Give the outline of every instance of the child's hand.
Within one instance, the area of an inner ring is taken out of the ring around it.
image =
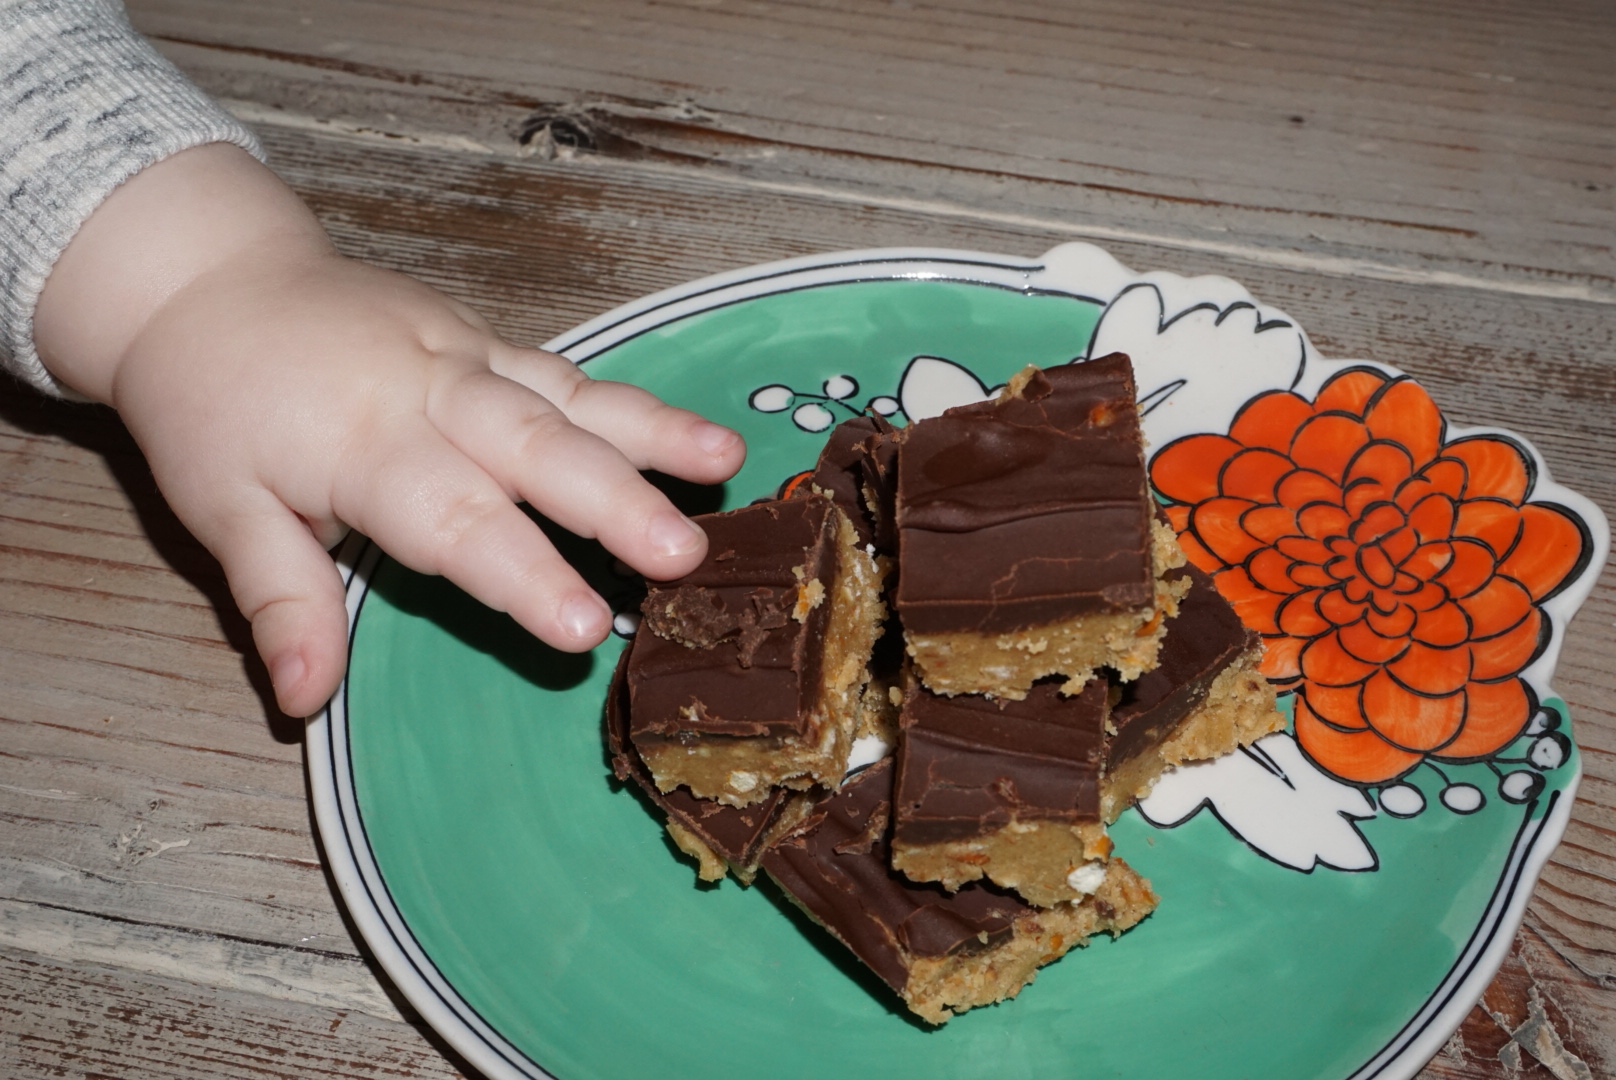
[[[281,708],[296,716],[315,712],[341,681],[347,652],[343,586],[326,549],[355,527],[414,570],[444,575],[558,649],[581,652],[603,640],[612,613],[514,503],[523,499],[565,528],[600,541],[625,562],[654,579],[692,570],[705,552],[706,537],[637,471],[652,468],[697,482],[716,483],[734,475],[746,453],[740,436],[624,384],[593,381],[561,357],[504,343],[471,309],[412,279],[338,256],[307,209],[269,172],[236,147],[216,145],[185,151],[143,172],[116,191],[88,221],[53,271],[37,310],[35,338],[48,367],[64,384],[119,409],[177,515],[219,559],[272,676]]]

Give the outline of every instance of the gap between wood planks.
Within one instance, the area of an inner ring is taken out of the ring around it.
[[[116,919],[64,907],[0,899],[0,947],[41,956],[62,964],[96,966],[319,1007],[361,1012],[383,1020],[402,1023],[406,1019],[363,960],[317,950],[257,942],[125,919]]]
[[[925,200],[838,189],[834,186],[792,183],[751,178],[719,170],[700,170],[703,182],[761,192],[817,198],[824,200],[1040,231],[1073,239],[1146,244],[1216,256],[1256,265],[1343,278],[1365,278],[1389,283],[1458,288],[1535,298],[1578,301],[1616,306],[1616,294],[1585,284],[1496,279],[1452,271],[1403,266],[1372,260],[1286,250],[1229,241],[1206,240],[1130,228],[1078,223],[1031,215],[989,211],[938,200]],[[411,147],[491,156],[517,161],[532,156],[527,146],[514,140],[507,146],[491,145],[465,136],[426,130],[412,130],[400,124],[395,131],[370,123],[321,117],[238,99],[222,98],[220,102],[245,124],[319,133],[392,148]],[[612,168],[684,176],[694,173],[694,167],[643,161],[629,162],[606,156],[578,152],[565,146],[555,149],[556,158],[590,168]]]

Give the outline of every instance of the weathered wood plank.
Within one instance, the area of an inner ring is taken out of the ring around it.
[[[872,5],[835,0],[642,0],[443,3],[133,0],[135,22],[213,93],[405,136],[427,133],[513,153],[517,135],[559,115],[568,121],[563,139],[589,142],[605,155],[711,165],[751,177],[833,184],[858,193],[917,198],[1282,254],[1300,250],[1372,266],[1454,273],[1492,282],[1616,300],[1615,142],[1610,138],[1616,10],[1596,0],[1556,5],[1551,15],[1524,1],[1302,5],[1165,0],[1137,5],[937,2]]]
[[[335,236],[362,256],[405,270],[472,301],[513,337],[534,344],[623,300],[705,274],[772,259],[842,248],[905,245],[969,248],[1031,256],[1073,236],[1046,226],[888,208],[623,163],[551,165],[480,158],[430,149],[392,150],[380,139],[353,143],[349,162],[333,162],[336,142],[282,128],[264,128],[275,164],[316,207]],[[1548,457],[1556,475],[1607,506],[1616,506],[1616,447],[1605,436],[1605,409],[1616,402],[1616,327],[1602,305],[1307,274],[1155,244],[1113,243],[1107,247],[1134,268],[1235,276],[1259,298],[1298,319],[1327,356],[1371,358],[1399,365],[1422,378],[1457,423],[1508,425],[1533,440]]]
[[[1503,1076],[1523,1080],[1587,1080],[1608,1075],[1616,1060],[1616,1016],[1610,999],[1592,1000],[1576,990],[1577,975],[1530,930],[1519,936],[1493,984],[1459,1029],[1421,1075],[1423,1080],[1465,1080]]]
[[[13,934],[17,905],[0,905],[0,1063],[8,1078],[117,1076],[124,1080],[148,1077],[182,1080],[249,1074],[264,1076],[476,1076],[468,1066],[422,1032],[419,1019],[387,1015],[389,1006],[378,990],[357,985],[344,995],[343,971],[334,977],[328,962],[314,967],[314,981],[282,957],[257,955],[237,943],[200,939],[177,944],[171,932],[105,925],[74,915],[67,931],[54,919]],[[1528,1080],[1573,1080],[1610,1075],[1612,1016],[1568,999],[1553,956],[1529,938],[1513,949],[1497,982],[1422,1075],[1427,1080],[1472,1080],[1503,1076]],[[73,938],[65,947],[45,936]]]
[[[302,724],[265,709],[263,669],[247,654],[251,633],[231,605],[218,567],[164,506],[134,445],[109,411],[49,401],[21,392],[5,395],[0,447],[0,708],[0,895],[287,944],[315,941],[353,956],[355,947],[335,910],[311,832],[300,750]]]
[[[363,1014],[386,1021],[403,1022],[405,1017],[365,962],[356,956],[335,954],[311,944],[274,945],[120,919],[0,899],[0,950],[31,954],[71,967],[97,967],[220,990],[252,994],[269,1000]]]
[[[126,955],[140,934],[211,932],[237,943],[217,954],[205,943],[190,951],[197,982],[220,986],[202,960],[241,947],[267,965],[280,949],[353,965],[357,949],[336,909],[311,834],[297,741],[302,727],[266,711],[245,625],[231,610],[217,567],[164,508],[131,441],[99,411],[12,393],[0,396],[0,876],[0,900],[66,909],[65,921],[111,917],[153,927],[104,952],[57,937],[55,961],[118,963],[145,973],[111,978],[52,965],[48,971],[101,1018],[91,1025],[60,996],[26,1014],[29,1033],[83,1023],[102,1047],[131,1036],[107,1017],[137,1001],[155,1017],[230,1016],[205,1036],[295,1046],[278,1006],[220,1005],[204,991],[165,983]],[[534,344],[623,300],[709,272],[816,250],[907,243],[1036,254],[1069,233],[958,212],[943,216],[641,164],[522,161],[267,126],[263,131],[277,166],[312,203],[345,250],[419,275],[474,303],[513,337]],[[1606,305],[1484,290],[1397,285],[1230,260],[1187,249],[1129,242],[1112,246],[1132,266],[1233,275],[1307,325],[1324,353],[1385,359],[1418,374],[1456,422],[1505,424],[1535,440],[1560,479],[1616,508],[1616,343]],[[1549,866],[1527,917],[1538,993],[1564,1044],[1585,1060],[1609,1063],[1616,976],[1616,577],[1609,569],[1569,637],[1557,685],[1571,705],[1588,772],[1566,842]],[[181,1026],[165,1028],[147,1059],[86,1058],[83,1074],[208,1076]],[[291,1058],[277,1066],[220,1056],[219,1071],[311,1076]],[[382,1037],[377,1062],[396,1052],[422,1075],[450,1075]],[[1506,1075],[1462,1056],[1442,1077]],[[1516,1028],[1530,1018],[1519,994],[1493,1007]],[[70,1052],[59,1044],[26,1060],[44,1076],[51,1055]],[[1504,1032],[1486,1013],[1470,1026]]]
[[[409,1023],[378,1019],[361,1011],[290,1002],[240,990],[222,990],[181,979],[165,979],[92,964],[64,964],[0,945],[0,1071],[10,1080],[111,1080],[211,1080],[215,1078],[411,1078],[448,1080],[476,1075],[434,1037]]]

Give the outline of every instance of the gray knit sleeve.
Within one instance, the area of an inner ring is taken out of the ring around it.
[[[214,103],[134,31],[117,0],[0,0],[0,365],[48,393],[61,394],[65,389],[43,368],[33,343],[33,313],[52,267],[84,221],[116,187],[142,169],[186,148],[212,142],[233,143],[263,158],[253,135]]]

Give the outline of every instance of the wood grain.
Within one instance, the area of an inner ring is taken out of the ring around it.
[[[9,1078],[51,1077],[90,1080],[239,1080],[244,1077],[444,1079],[476,1076],[447,1048],[410,1024],[376,1019],[364,1013],[290,1003],[245,992],[219,990],[187,981],[146,977],[123,970],[82,963],[65,964],[0,947],[0,1073]]]
[[[416,1014],[402,999],[395,1005],[390,987],[382,987],[361,958],[319,947],[318,941],[283,945],[9,900],[0,900],[0,949],[50,958],[53,962],[82,967],[94,966],[141,976],[185,982],[219,990],[251,994],[271,1000],[366,1015],[393,1023]]]
[[[1505,1076],[1533,1080],[1588,1080],[1609,1075],[1612,1061],[1609,1035],[1616,1023],[1611,1000],[1591,1000],[1576,989],[1577,974],[1534,933],[1528,930],[1519,935],[1497,978],[1460,1028],[1422,1073],[1422,1080],[1459,1080],[1463,1078]]]
[[[243,6],[200,0],[134,0],[134,20],[214,93],[395,134],[447,136],[505,153],[551,118],[570,124],[566,137],[615,155],[727,170],[753,178],[798,181],[1163,236],[1415,272],[1435,272],[1615,300],[1616,144],[1609,138],[1616,77],[1606,60],[1616,41],[1616,9],[1597,0],[1540,7],[1510,0],[1287,5],[1278,0],[1036,3],[678,0],[412,2],[275,0]]]
[[[1228,274],[1305,325],[1325,355],[1382,359],[1418,375],[1454,422],[1506,425],[1534,440],[1559,480],[1616,509],[1616,324],[1610,317],[1608,246],[1579,262],[1611,237],[1610,192],[1574,191],[1580,161],[1608,179],[1609,68],[1588,58],[1610,28],[1607,7],[1566,5],[1531,21],[1512,5],[1343,8],[1300,23],[1262,6],[1134,11],[1070,6],[1041,23],[1024,7],[602,4],[595,8],[474,4],[451,15],[423,4],[231,5],[170,0],[133,4],[140,25],[171,35],[165,47],[259,122],[274,164],[312,204],[345,251],[415,274],[474,304],[511,337],[533,345],[624,300],[721,269],[836,248],[913,244],[1035,255],[1057,242],[1096,235],[1134,268]],[[309,818],[298,723],[266,707],[266,681],[216,565],[165,508],[136,447],[107,411],[6,391],[0,399],[0,1068],[4,1076],[461,1075],[375,976],[333,898]],[[1571,706],[1586,773],[1566,839],[1545,871],[1504,972],[1426,1077],[1616,1075],[1616,575],[1609,566],[1569,633],[1555,685]],[[1128,133],[1096,134],[1080,109],[1026,118],[1064,61]],[[596,151],[518,156],[523,121],[563,104],[596,142]],[[1389,147],[1374,175],[1342,166],[1342,141],[1372,130]],[[1548,194],[1506,221],[1497,189]],[[1214,147],[1171,143],[1194,121],[1222,135]],[[1260,117],[1293,101],[1304,123],[1268,131]],[[1134,195],[1083,186],[1135,168]],[[1288,147],[1296,160],[1274,174],[1255,166]],[[1485,217],[1470,237],[1439,230]],[[1444,39],[1441,64],[1419,43]],[[1324,100],[1345,85],[1352,105]],[[1498,43],[1517,33],[1518,58]]]

